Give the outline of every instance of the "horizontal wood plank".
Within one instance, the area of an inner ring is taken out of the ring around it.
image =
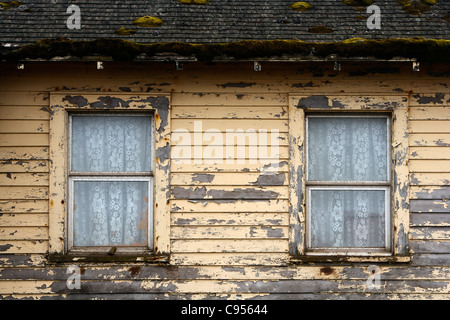
[[[258,163],[254,164],[250,164],[246,160],[244,164],[236,163],[239,161],[232,161],[235,163],[227,164],[225,160],[215,164],[208,164],[204,163],[198,164],[194,164],[193,161],[188,161],[184,162],[173,159],[171,163],[171,173],[190,173],[207,174],[221,172],[229,172],[233,173],[242,172],[252,172],[256,173],[271,172],[275,173],[288,172],[288,161],[286,160],[274,161],[270,159],[258,159]]]
[[[285,240],[276,240],[272,239],[268,240],[261,239],[255,240],[222,240],[175,240],[171,241],[171,249],[175,253],[193,253],[238,252],[244,253],[245,252],[251,253],[256,252],[260,253],[263,252],[288,252],[288,242]]]
[[[49,161],[45,160],[0,160],[0,172],[9,173],[34,172],[39,173],[49,172]]]
[[[260,200],[256,201],[244,200],[225,200],[221,201],[207,200],[173,200],[171,203],[171,212],[225,212],[223,213],[236,212],[250,213],[257,212],[288,212],[289,208],[289,202],[286,200]]]
[[[46,146],[46,148],[49,144],[49,138],[48,134],[41,133],[37,134],[0,134],[0,146]]]
[[[446,147],[450,146],[450,134],[448,133],[431,133],[429,134],[411,134],[410,137],[410,146],[415,147],[423,146],[426,147]]]
[[[171,182],[172,186],[206,185],[211,186],[217,185],[218,186],[245,186],[249,187],[254,186],[279,186],[288,185],[288,178],[286,173],[250,173],[246,172],[234,173],[224,173],[220,172],[220,173],[177,173],[173,173]]]
[[[238,105],[241,106],[245,105],[250,106],[261,106],[265,105],[274,106],[278,105],[284,107],[288,105],[287,99],[287,95],[281,94],[246,94],[242,95],[238,94],[226,93],[219,94],[213,93],[204,93],[205,89],[202,89],[201,93],[173,93],[171,102],[173,106],[234,106]],[[242,86],[242,83],[237,83],[236,86]]]
[[[0,213],[48,213],[48,200],[0,200]]]
[[[207,225],[215,226],[213,225],[224,226],[263,225],[267,226],[272,225],[288,225],[289,221],[288,213],[217,213],[219,212],[211,213],[203,213],[193,212],[191,213],[171,213],[171,224],[176,226],[191,225],[198,225],[209,226]]]
[[[450,184],[450,173],[412,173],[410,176],[410,181],[412,186],[418,185],[419,186],[446,186]]]
[[[46,240],[0,240],[0,258],[4,254],[45,254],[48,250],[48,241]]]
[[[48,186],[49,181],[47,173],[0,173],[0,186]]]
[[[413,120],[409,122],[410,133],[450,133],[450,120]]]
[[[45,160],[49,158],[48,147],[0,147],[0,160]]]
[[[409,165],[410,163],[410,172],[445,172],[449,173],[450,171],[450,160],[417,160],[411,159]]]
[[[252,199],[256,200],[261,199],[288,199],[288,187],[286,186],[247,187],[225,186],[206,186],[201,186],[190,187],[180,186],[176,186],[172,187],[171,196],[172,199],[186,199],[197,200],[220,199],[234,199],[238,200],[243,199]]]
[[[449,160],[450,158],[450,147],[436,146],[434,147],[410,147],[410,159],[414,159],[435,160]]]
[[[49,95],[47,90],[38,92],[33,92],[28,89],[21,91],[6,91],[0,92],[0,106],[27,106],[44,105],[48,104],[49,99]],[[17,86],[13,89],[17,90]]]
[[[410,229],[410,238],[416,240],[450,240],[450,227],[444,227],[438,226],[440,227],[432,226],[427,226],[425,227],[414,227]]]
[[[412,213],[411,216],[410,221],[410,225],[413,226],[418,226],[418,227],[422,226],[449,227],[450,227],[450,213]]]
[[[426,213],[436,212],[437,213],[445,213],[450,212],[450,200],[445,199],[447,200],[410,200],[410,212],[421,213],[421,212]]]
[[[48,187],[6,187],[0,186],[0,200],[25,200],[32,199],[41,200],[48,199]]]
[[[412,199],[435,200],[446,200],[450,199],[450,186],[437,186],[433,187],[427,186],[412,186],[410,189],[410,198]]]
[[[450,120],[450,108],[444,106],[440,107],[430,107],[420,106],[418,107],[410,107],[410,119],[413,120]]]
[[[0,106],[0,119],[5,120],[49,120],[49,108],[45,106]]]
[[[288,235],[288,231],[287,227],[279,226],[186,226],[180,227],[176,226],[172,226],[171,233],[171,238],[174,239],[251,239],[286,239]]]
[[[3,227],[48,227],[48,213],[31,213],[33,214],[25,213],[12,213],[4,214],[0,210],[0,226]]]
[[[0,240],[48,240],[48,227],[2,227],[0,230]]]
[[[172,119],[172,131],[181,130],[186,130],[190,132],[196,132],[223,133],[225,142],[225,136],[228,131],[228,135],[240,133],[246,134],[249,136],[258,136],[260,130],[267,130],[267,136],[270,137],[269,133],[288,132],[288,120],[283,120],[245,119],[203,119],[199,120],[193,119]]]
[[[285,107],[277,106],[253,106],[249,107],[235,106],[228,106],[225,108],[222,106],[175,106],[172,111],[172,119],[188,119],[192,118],[199,119],[287,119],[288,117],[287,112]]]

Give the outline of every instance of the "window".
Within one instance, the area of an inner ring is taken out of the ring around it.
[[[409,154],[408,125],[408,98],[400,95],[353,95],[331,95],[289,96],[289,249],[290,259],[293,263],[307,261],[388,262],[410,262],[409,241],[409,177],[408,158]]]
[[[53,262],[96,261],[140,261],[164,263],[169,262],[170,246],[170,102],[169,95],[156,95],[117,93],[100,94],[94,93],[55,93],[50,94],[49,152],[49,260]]]
[[[69,249],[94,248],[98,251],[107,248],[116,247],[120,250],[125,248],[128,253],[132,249],[152,249],[153,232],[152,227],[153,215],[152,211],[153,193],[153,157],[152,116],[147,114],[85,114],[70,114],[69,133],[70,144],[69,169]]]
[[[390,117],[371,114],[351,115],[343,113],[331,115],[306,115],[306,180],[307,252],[338,253],[390,251],[390,227],[391,223],[390,204],[391,195],[390,168],[391,161],[390,150]]]

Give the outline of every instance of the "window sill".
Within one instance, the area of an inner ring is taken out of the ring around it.
[[[349,256],[337,255],[320,255],[310,255],[294,256],[290,257],[290,264],[296,264],[329,263],[381,263],[394,264],[407,263],[411,262],[411,256],[373,255],[353,255]]]
[[[67,253],[69,254],[52,254],[48,255],[48,262],[56,264],[93,263],[138,263],[161,264],[168,264],[170,259],[169,255],[153,254],[132,254],[134,255],[126,254],[116,254],[112,255],[106,254],[82,254],[78,253],[74,254]]]

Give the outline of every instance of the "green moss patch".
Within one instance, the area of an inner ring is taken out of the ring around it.
[[[342,0],[343,3],[347,5],[356,6],[368,6],[372,4],[373,4],[373,0]]]
[[[207,0],[178,0],[178,2],[185,4],[191,4],[202,5],[207,4],[211,1]]]
[[[330,28],[323,25],[319,25],[308,29],[308,32],[313,33],[333,33],[334,31],[334,30]]]
[[[403,10],[413,15],[420,15],[427,11],[429,11],[431,6],[435,5],[438,2],[435,0],[397,0],[398,3],[402,6]]]
[[[134,29],[128,29],[124,27],[120,27],[122,28],[116,29],[114,33],[117,35],[122,35],[124,36],[133,35],[138,31]]]
[[[14,7],[18,7],[23,4],[22,3],[17,1],[10,1],[6,2],[0,2],[0,10],[6,10],[10,9]]]
[[[367,40],[359,38],[336,42],[307,42],[296,40],[241,41],[218,44],[196,44],[176,42],[166,43],[142,44],[120,39],[100,39],[93,41],[75,41],[67,39],[45,40],[16,49],[3,56],[4,61],[17,61],[29,59],[50,59],[57,57],[73,56],[81,58],[94,55],[109,56],[118,61],[133,61],[138,55],[145,55],[149,58],[164,53],[171,53],[186,57],[195,57],[200,61],[212,61],[216,57],[226,56],[237,60],[278,57],[284,56],[310,57],[313,50],[316,58],[326,58],[332,55],[338,58],[366,57],[381,59],[403,58],[416,59],[422,62],[450,62],[450,40],[439,40],[418,38],[402,39],[379,39]]]
[[[295,2],[290,5],[290,8],[297,11],[306,11],[310,10],[313,6],[306,2]]]
[[[140,27],[158,27],[162,25],[163,24],[163,20],[157,17],[148,16],[144,16],[139,18],[138,18],[133,21],[133,24]]]

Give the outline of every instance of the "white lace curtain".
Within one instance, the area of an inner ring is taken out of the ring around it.
[[[322,187],[311,187],[310,197],[311,233],[311,247],[351,248],[380,247],[385,247],[386,211],[386,193],[389,188],[368,189],[360,186],[352,187],[333,186],[333,182],[388,182],[388,146],[387,121],[385,117],[308,117],[308,134],[307,167],[308,181],[325,182]]]
[[[149,180],[133,177],[115,176],[111,173],[128,172],[149,172],[151,165],[151,147],[150,118],[146,116],[72,116],[72,133],[71,172],[83,173],[73,178],[73,246],[98,246],[125,245],[146,246],[148,237]],[[102,177],[89,175],[89,172],[104,173]]]

